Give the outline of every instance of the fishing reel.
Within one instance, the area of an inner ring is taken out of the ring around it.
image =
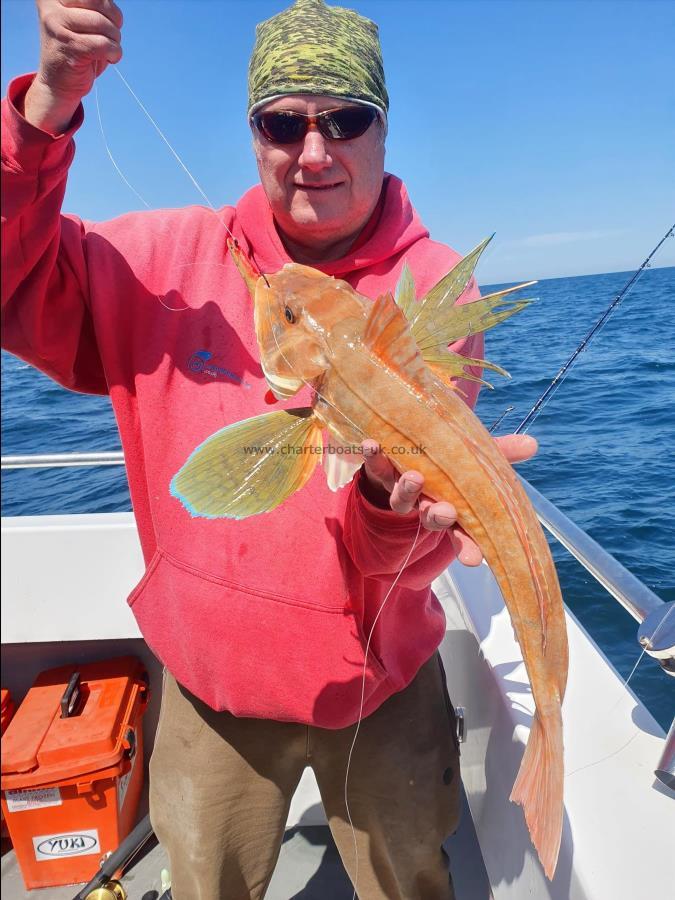
[[[94,890],[87,894],[84,900],[127,900],[127,895],[121,883],[116,880],[109,880],[103,885],[94,889]]]

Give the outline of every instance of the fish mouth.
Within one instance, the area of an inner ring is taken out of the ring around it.
[[[296,377],[285,377],[276,373],[270,373],[263,362],[262,366],[263,372],[268,385],[275,397],[279,400],[287,399],[295,395],[305,384],[303,380]]]

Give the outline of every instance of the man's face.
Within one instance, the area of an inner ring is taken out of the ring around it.
[[[304,138],[293,144],[275,144],[268,140],[254,127],[254,146],[261,181],[277,224],[286,239],[309,258],[335,258],[343,253],[368,220],[376,205],[381,191],[384,171],[384,126],[377,118],[363,135],[351,140],[326,139],[316,127],[309,128]],[[265,105],[264,111],[291,110],[310,115],[351,104],[339,98],[311,95],[299,95],[278,98]]]

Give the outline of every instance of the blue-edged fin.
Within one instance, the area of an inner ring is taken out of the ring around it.
[[[170,487],[171,494],[179,499],[192,515],[213,518],[223,517],[241,519],[274,509],[307,482],[321,457],[322,429],[311,409],[293,409],[276,411],[245,420],[226,427],[212,435],[195,450],[172,480]]]

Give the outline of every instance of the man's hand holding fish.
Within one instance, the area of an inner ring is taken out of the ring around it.
[[[360,487],[372,504],[380,507],[389,508],[400,515],[408,515],[417,507],[423,528],[430,531],[449,530],[454,550],[459,561],[468,566],[478,566],[484,559],[479,547],[457,523],[457,512],[451,504],[445,501],[436,502],[431,498],[424,496],[424,476],[412,469],[400,475],[375,441],[364,441],[362,446],[364,462],[363,472],[367,483]],[[506,459],[512,464],[528,460],[537,452],[537,440],[528,435],[507,435],[496,437],[496,443]]]

